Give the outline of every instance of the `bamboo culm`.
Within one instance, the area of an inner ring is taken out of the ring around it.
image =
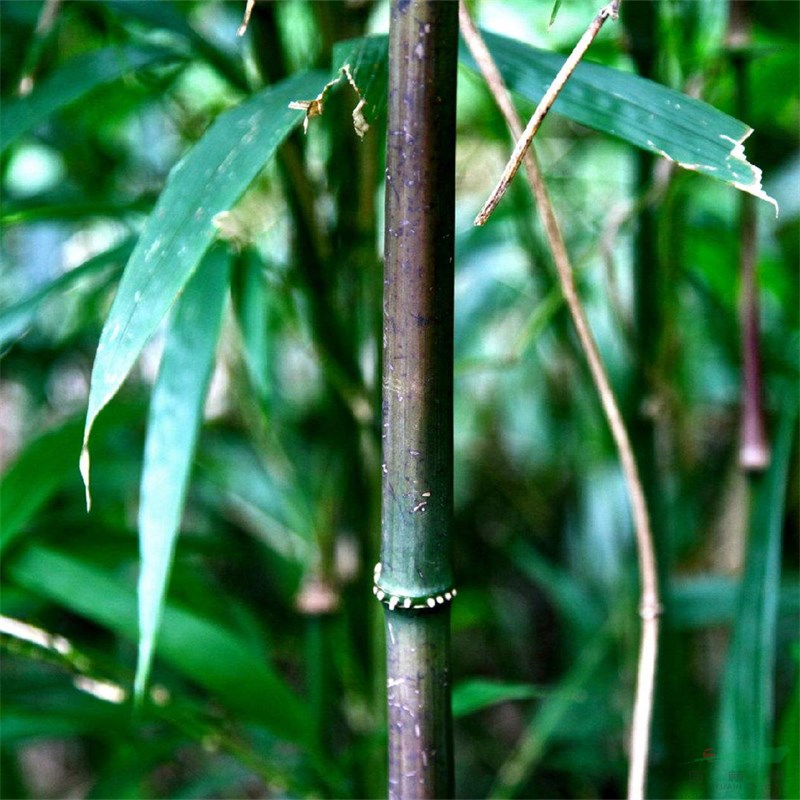
[[[382,472],[382,556],[375,575],[375,594],[385,605],[389,747],[389,798],[419,798],[453,796],[452,732],[449,649],[450,602],[454,594],[450,555],[452,515],[453,451],[453,244],[455,189],[455,119],[458,18],[458,4],[426,0],[393,0],[390,25],[383,337]]]

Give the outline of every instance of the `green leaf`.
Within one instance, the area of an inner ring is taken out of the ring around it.
[[[776,437],[771,466],[766,474],[752,478],[753,496],[747,558],[734,629],[723,681],[718,729],[718,744],[713,777],[716,797],[760,798],[769,796],[769,775],[773,755],[770,748],[773,732],[773,691],[776,645],[776,625],[780,580],[781,546],[785,501],[796,414],[796,406],[785,411]]]
[[[514,700],[526,700],[543,696],[545,692],[541,689],[530,684],[507,683],[501,682],[475,679],[458,683],[453,689],[452,700],[453,716],[458,717],[465,716],[496,704]]]
[[[740,590],[739,581],[727,576],[715,575],[699,575],[695,577],[672,580],[667,608],[671,626],[678,628],[698,628],[729,623],[735,618]],[[782,617],[795,617],[800,611],[800,587],[796,580],[784,580],[780,588],[778,614]]]
[[[603,611],[585,587],[568,572],[552,565],[533,548],[521,541],[516,541],[510,548],[509,554],[515,566],[519,569],[544,593],[548,600],[563,618],[580,629],[596,630],[603,620]]]
[[[489,796],[493,798],[503,798],[516,796],[522,786],[529,777],[542,757],[551,739],[571,714],[575,714],[576,708],[587,695],[587,687],[607,654],[612,641],[611,624],[608,622],[593,632],[571,669],[536,708],[514,750],[499,770],[496,779]]]
[[[188,481],[213,364],[228,284],[230,260],[225,246],[211,249],[176,304],[151,402],[147,429],[138,521],[141,561],[139,584],[139,657],[135,682],[135,696],[141,700],[149,676],[166,589],[182,515]]]
[[[760,170],[746,160],[743,143],[753,131],[750,127],[707,104],[664,86],[632,74],[584,61],[577,68],[554,103],[555,111],[590,128],[613,135],[642,149],[661,155],[683,167],[719,179],[778,207],[774,200],[762,190]],[[484,32],[483,36],[509,88],[535,103],[539,101],[565,60],[562,56],[498,35]],[[477,72],[477,66],[462,42],[461,61]]]
[[[364,103],[361,113],[369,124],[374,124],[386,108],[388,88],[388,51],[386,36],[372,36],[358,39],[342,41],[334,46],[332,59],[334,68],[341,68],[347,65],[353,80]]]
[[[121,265],[129,256],[133,248],[133,241],[128,241],[89,260],[79,266],[60,276],[50,283],[18,301],[0,310],[0,351],[4,350],[11,343],[20,337],[33,322],[40,306],[51,297],[69,291],[81,280],[92,277],[116,264]],[[106,277],[110,281],[116,272],[112,271]]]
[[[784,748],[790,754],[800,752],[800,681],[795,670],[794,684],[780,728],[778,740],[779,747]],[[780,784],[781,788],[779,796],[786,798],[795,797],[800,797],[800,760],[790,756],[782,761],[780,768]]]
[[[198,451],[196,479],[211,505],[218,507],[223,514],[233,512],[239,524],[255,533],[259,540],[288,562],[307,568],[316,552],[313,534],[315,528],[313,511],[309,509],[302,482],[296,474],[286,475],[280,470],[268,469],[253,444],[228,437],[221,439],[206,438]]]
[[[270,364],[268,359],[270,339],[268,332],[270,316],[270,307],[273,301],[268,283],[265,278],[265,265],[257,252],[252,248],[247,248],[236,261],[231,286],[232,306],[242,339],[244,359],[250,381],[262,404],[267,406],[272,396],[272,383],[269,379]]]
[[[143,67],[176,60],[180,57],[175,50],[152,46],[132,46],[111,47],[86,53],[65,63],[35,87],[31,94],[5,102],[0,126],[0,153],[15,140],[32,129],[52,114],[76,101],[98,86],[108,83],[130,72]]]
[[[80,451],[81,419],[75,419],[57,428],[47,432],[29,444],[0,480],[0,496],[2,500],[2,523],[0,527],[0,554],[14,541],[18,538],[33,517],[70,478],[75,479],[76,475],[74,468],[75,459]]]
[[[235,87],[246,92],[250,85],[240,58],[233,57],[214,44],[212,38],[198,33],[189,23],[184,15],[176,10],[175,2],[152,2],[152,0],[113,0],[107,4],[114,11],[120,14],[145,23],[160,31],[167,30],[179,35],[190,45],[195,53],[202,58]]]
[[[640,148],[662,156],[685,168],[713,177],[777,206],[774,200],[762,190],[760,169],[746,161],[743,144],[753,131],[749,126],[706,103],[639,76],[584,61],[577,68],[552,106],[556,112],[592,129],[610,134]],[[534,103],[538,102],[565,61],[563,56],[536,48],[519,41],[483,31],[483,36],[509,88]],[[339,66],[349,60],[357,64],[359,75],[354,75],[357,84],[365,83],[359,91],[371,93],[367,105],[373,118],[385,107],[386,37],[368,37],[342,43],[335,51],[335,65]],[[471,70],[478,72],[477,65],[462,40],[459,59]]]
[[[259,722],[282,739],[302,743],[308,741],[309,724],[303,704],[258,653],[228,630],[186,610],[166,603],[159,639],[159,653],[172,666],[249,718]],[[12,580],[36,594],[47,598],[131,640],[137,639],[137,605],[134,590],[92,565],[50,548],[34,546],[26,549],[15,558],[6,560],[7,573]]]
[[[219,117],[201,139],[171,172],[165,188],[148,220],[127,266],[101,336],[93,368],[81,459],[81,469],[87,489],[87,506],[90,502],[88,440],[97,415],[116,393],[145,345],[196,269],[201,258],[217,235],[214,220],[216,215],[231,208],[286,137],[302,121],[302,114],[287,107],[291,101],[317,94],[327,79],[326,73],[311,72],[295,76],[266,89]]]
[[[552,27],[557,17],[562,1],[563,0],[555,0],[553,6],[548,24],[548,28]]]
[[[86,222],[87,218],[124,219],[148,213],[152,209],[154,198],[147,192],[130,201],[118,202],[103,199],[89,200],[64,199],[68,192],[62,189],[47,196],[39,196],[34,199],[25,199],[12,202],[5,202],[0,212],[0,224],[9,226],[54,221],[77,221]]]

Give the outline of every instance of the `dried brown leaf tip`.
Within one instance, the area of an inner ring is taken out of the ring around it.
[[[343,74],[360,99],[352,113],[354,130],[361,139],[370,127],[365,118],[363,112],[366,103],[353,77],[349,64],[345,64],[341,68],[338,75],[326,84],[316,98],[309,100],[298,100],[289,102],[289,108],[305,111],[306,115],[303,124],[304,133],[307,133],[310,118],[323,115],[324,110],[324,100],[329,90],[340,81]]]
[[[247,0],[246,6],[242,23],[237,30],[237,36],[243,36],[247,29],[255,3],[255,0]]]
[[[352,112],[352,116],[354,129],[359,138],[363,138],[370,126],[364,117],[363,110],[366,104],[366,100],[362,95],[353,77],[349,64],[344,64],[341,71],[346,77],[350,85],[358,97],[359,101]]]

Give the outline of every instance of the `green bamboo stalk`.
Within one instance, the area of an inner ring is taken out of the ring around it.
[[[382,552],[375,576],[375,593],[386,605],[387,674],[390,798],[424,798],[453,796],[452,728],[449,651],[449,603],[453,596],[450,551],[452,515],[453,248],[455,177],[455,123],[458,5],[434,0],[393,0],[390,21],[384,297]]]

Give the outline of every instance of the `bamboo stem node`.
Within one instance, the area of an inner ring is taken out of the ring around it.
[[[379,584],[382,566],[379,561],[375,566],[374,573],[373,593],[378,600],[393,611],[397,609],[418,611],[430,610],[449,603],[455,598],[458,590],[454,587],[450,587],[443,591],[424,595],[401,595],[395,592],[388,591]]]

